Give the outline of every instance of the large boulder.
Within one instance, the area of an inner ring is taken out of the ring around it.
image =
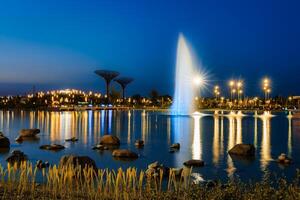
[[[135,142],[135,146],[138,148],[140,148],[144,146],[144,141],[142,140],[136,140]]]
[[[173,149],[180,149],[180,143],[175,143],[171,145],[170,148]]]
[[[19,135],[22,137],[34,137],[38,134],[40,133],[40,129],[23,129],[19,131]]]
[[[138,155],[136,153],[126,149],[116,149],[118,150],[114,150],[112,154],[113,157],[121,158],[125,158],[134,159],[138,158]]]
[[[255,155],[255,149],[254,145],[250,144],[236,144],[233,148],[228,151],[228,153],[233,155],[242,156],[251,157]]]
[[[106,146],[99,144],[96,145],[91,149],[96,150],[106,150],[110,149]]]
[[[91,167],[95,170],[97,170],[97,168],[96,164],[94,160],[87,156],[83,156],[69,155],[65,155],[60,159],[59,166],[64,167],[64,166],[68,166],[75,167],[80,166],[82,169],[86,167]]]
[[[64,140],[67,142],[77,142],[78,140],[78,138],[74,137],[72,137]]]
[[[41,144],[40,149],[46,150],[50,150],[55,151],[61,150],[65,148],[63,145],[57,144],[51,144],[49,145],[42,145]]]
[[[281,153],[278,157],[277,162],[281,164],[285,164],[286,165],[291,164],[292,160],[292,159],[285,154],[283,153]]]
[[[12,164],[16,163],[20,164],[22,162],[27,160],[28,159],[27,155],[22,152],[18,150],[14,150],[11,154],[6,160],[8,162]]]
[[[118,137],[111,135],[104,135],[100,140],[100,144],[105,145],[120,145],[120,139]]]
[[[189,160],[183,163],[186,167],[200,167],[204,166],[204,161],[202,160],[191,159],[193,160]]]
[[[4,135],[1,131],[0,133],[0,148],[10,148],[10,142],[8,138],[4,136]]]
[[[161,164],[157,161],[155,162],[154,162],[148,165],[148,167],[145,173],[146,173],[147,176],[152,177],[159,177],[160,173],[163,173],[163,176],[168,176],[169,174],[169,172],[170,168],[165,166],[162,164]]]

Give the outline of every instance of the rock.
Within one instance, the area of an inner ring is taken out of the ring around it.
[[[23,129],[19,131],[19,135],[22,137],[34,137],[38,134],[40,133],[40,129]]]
[[[74,137],[67,139],[64,141],[71,142],[77,142],[78,140],[78,138]]]
[[[87,156],[83,156],[69,155],[65,155],[60,159],[59,166],[68,166],[75,167],[80,166],[83,170],[87,165],[87,167],[91,167],[95,170],[97,170],[97,168],[96,164],[94,160]]]
[[[144,141],[142,140],[136,140],[135,142],[135,146],[138,148],[140,148],[144,146]]]
[[[170,148],[173,149],[180,149],[180,144],[179,143],[175,143],[171,145]]]
[[[200,167],[204,166],[204,161],[200,160],[199,160],[191,159],[193,160],[189,160],[183,163],[185,166],[190,167]]]
[[[36,164],[36,167],[40,169],[49,167],[49,162],[45,161],[47,162],[43,162],[42,160],[38,160]]]
[[[23,140],[23,137],[22,136],[18,136],[15,140],[15,141],[20,142],[24,141]]]
[[[95,150],[108,150],[108,147],[105,146],[100,144],[95,145],[92,149]]]
[[[6,160],[8,162],[12,164],[16,163],[20,164],[22,162],[27,160],[27,155],[22,152],[18,150],[14,150],[11,154]]]
[[[10,148],[10,142],[8,138],[4,136],[2,132],[0,132],[0,148]]]
[[[241,156],[250,156],[250,157],[255,155],[255,147],[251,144],[237,144],[227,152],[230,154]]]
[[[51,150],[56,151],[57,150],[61,150],[65,148],[63,145],[55,144],[52,144],[48,145],[44,145],[40,146],[40,149],[47,150]]]
[[[112,154],[113,157],[124,158],[129,158],[134,159],[138,158],[138,155],[136,153],[126,149],[116,149],[118,150],[114,150]]]
[[[111,135],[105,135],[101,138],[100,143],[100,144],[105,145],[120,145],[120,141],[118,137]]]
[[[146,173],[149,177],[150,176],[156,177],[157,176],[162,172],[164,176],[168,176],[169,174],[169,170],[171,170],[167,167],[166,167],[162,164],[161,164],[157,161],[155,162],[154,162],[148,165],[148,170],[147,168]]]
[[[293,160],[286,155],[287,154],[281,153],[278,157],[277,162],[283,164],[290,164],[292,161]]]

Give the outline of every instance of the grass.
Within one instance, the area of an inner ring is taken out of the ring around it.
[[[167,177],[165,182],[162,170],[156,177],[148,175],[143,171],[138,171],[134,168],[129,168],[125,170],[119,169],[117,171],[105,169],[99,169],[96,171],[91,168],[84,168],[69,166],[51,166],[49,169],[40,171],[30,163],[25,162],[20,165],[13,165],[8,164],[6,168],[0,167],[0,176],[1,180],[0,191],[0,197],[3,199],[87,199],[185,199],[183,200],[192,199],[253,199],[257,200],[264,199],[300,199],[300,190],[299,183],[300,173],[298,172],[293,182],[288,182],[283,178],[278,179],[275,184],[267,180],[257,183],[244,183],[238,180],[230,181],[225,184],[220,182],[207,185],[197,185],[192,182],[190,178],[190,171],[177,178],[171,169],[168,179]],[[36,182],[39,173],[41,177],[41,183]]]

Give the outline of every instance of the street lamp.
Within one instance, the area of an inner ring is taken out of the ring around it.
[[[243,86],[243,85],[242,81],[238,81],[237,83],[237,87],[238,99],[238,103],[240,100],[240,96],[243,92],[242,88]]]
[[[217,100],[220,94],[220,89],[218,85],[217,84],[214,88],[214,93]]]
[[[230,80],[229,82],[230,90],[231,98],[231,102],[233,99],[233,95],[234,91],[233,93],[235,82],[234,80]]]
[[[269,95],[271,91],[270,80],[268,78],[264,78],[263,81],[263,89],[265,97],[265,101],[269,99]]]

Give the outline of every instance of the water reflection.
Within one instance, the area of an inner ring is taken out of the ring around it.
[[[220,153],[220,148],[219,144],[220,146],[219,130],[219,116],[215,115],[214,116],[214,129],[213,146],[213,162],[216,166],[218,164]]]
[[[239,116],[236,116],[237,133],[236,144],[240,144],[243,143],[242,138],[242,116],[238,115]]]
[[[220,161],[220,159],[224,154],[224,117],[225,116],[216,114],[212,117],[214,117],[214,128],[213,143],[212,147],[213,157],[213,164],[216,166],[218,166]]]
[[[193,136],[192,151],[192,159],[196,159],[201,160],[202,158],[202,145],[201,141],[200,126],[200,120],[201,116],[195,115],[193,116],[194,122],[194,132]]]
[[[131,140],[131,111],[129,110],[127,114],[128,118],[127,119],[127,142],[129,143]]]
[[[256,149],[257,147],[257,141],[258,129],[257,124],[258,120],[258,116],[256,115],[254,115],[254,145]]]
[[[270,124],[271,118],[272,116],[268,113],[265,112],[264,114],[260,116],[260,118],[262,121],[262,132],[261,151],[261,168],[264,172],[266,169],[271,159],[272,161],[271,154],[271,150],[270,131],[271,129]]]
[[[291,157],[292,155],[292,116],[288,115],[290,116],[287,116],[288,122],[288,140],[287,144],[288,148],[288,156]]]
[[[147,139],[148,134],[149,126],[148,119],[149,121],[149,115],[144,109],[143,112],[141,114],[141,129],[142,139],[146,144],[147,142],[148,137]]]
[[[235,144],[235,122],[234,115],[231,114],[226,117],[228,117],[229,129],[228,134],[229,132],[228,139],[228,144],[227,151],[231,149]],[[236,167],[235,169],[234,164],[231,157],[229,155],[227,158],[227,167],[226,172],[227,170],[228,177],[232,177],[232,176],[236,170]]]

